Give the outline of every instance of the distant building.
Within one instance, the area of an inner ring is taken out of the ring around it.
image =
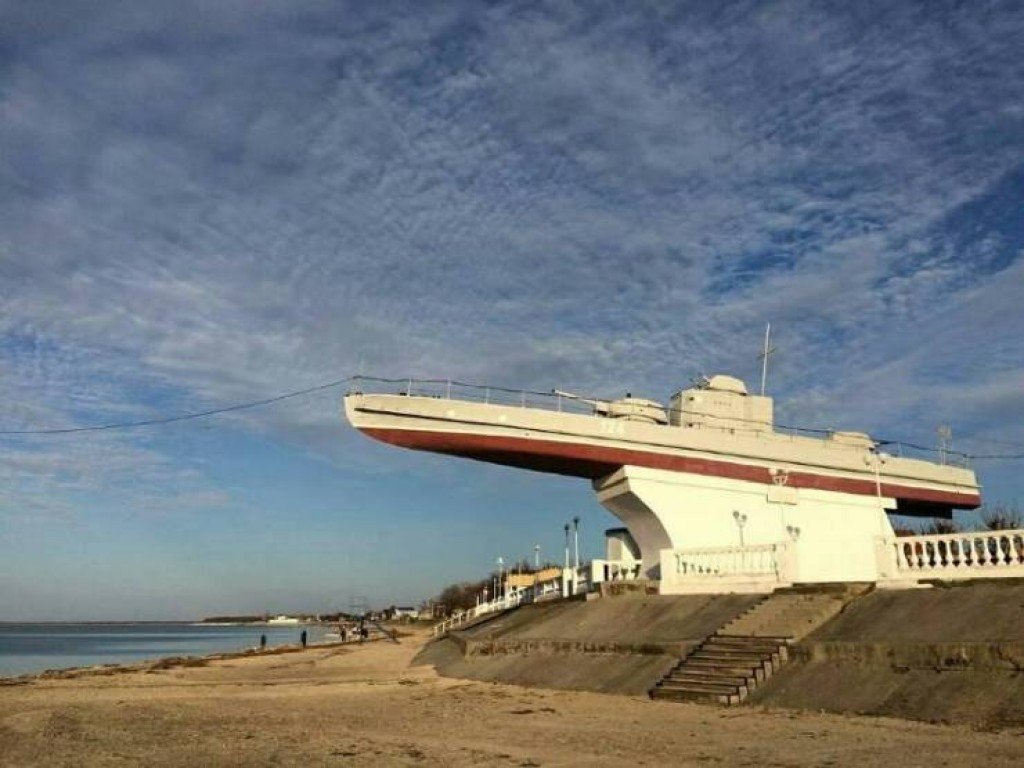
[[[508,574],[505,578],[505,582],[506,590],[513,589],[522,589],[529,588],[542,583],[560,579],[562,575],[562,569],[555,567],[547,567],[532,573]]]
[[[402,607],[398,606],[392,606],[385,611],[385,618],[394,620],[403,618],[416,619],[419,617],[420,613],[419,609],[409,606]]]

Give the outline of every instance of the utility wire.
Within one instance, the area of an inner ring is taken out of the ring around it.
[[[972,460],[1024,460],[1024,453],[1020,453],[1016,454],[966,454],[967,457]]]
[[[19,430],[0,430],[0,436],[33,436],[62,435],[154,426],[194,420],[211,416],[256,408],[338,387],[348,383],[362,380],[397,384],[409,382],[452,385],[456,386],[485,389],[482,385],[446,380],[383,379],[356,375],[346,377],[304,389],[292,391],[268,398],[203,411],[153,419],[79,427]],[[972,460],[1024,460],[1024,453],[990,454],[971,454],[952,450],[947,452]],[[937,452],[935,448],[897,440],[876,440],[877,445],[897,445],[928,452]],[[829,434],[834,430],[776,424],[779,428],[806,433]],[[500,387],[485,387],[492,391],[550,396],[551,392],[531,392]],[[732,417],[736,421],[755,421]],[[710,413],[701,415],[714,416]]]
[[[340,386],[351,381],[353,376],[341,379],[305,389],[293,391],[272,397],[199,412],[182,414],[175,416],[128,422],[119,422],[100,425],[77,427],[28,430],[0,430],[0,436],[58,435],[153,426],[193,420],[216,415],[260,407]]]

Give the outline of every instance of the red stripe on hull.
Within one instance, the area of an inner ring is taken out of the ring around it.
[[[375,439],[400,447],[457,456],[503,465],[594,480],[612,473],[624,465],[630,465],[768,484],[773,482],[770,471],[765,467],[644,451],[528,438],[460,433],[447,433],[394,429],[364,428],[362,432]],[[890,484],[882,482],[880,495],[909,502],[972,510],[980,505],[980,496]],[[849,478],[792,471],[788,473],[787,486],[873,496],[879,492],[873,480]]]

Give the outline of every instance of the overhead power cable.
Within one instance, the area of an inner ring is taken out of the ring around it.
[[[304,389],[298,390],[259,400],[240,403],[224,407],[166,417],[126,422],[118,422],[99,425],[77,427],[21,430],[0,430],[1,436],[57,435],[145,427],[193,420],[216,415],[256,408],[340,386],[351,381],[353,376],[341,379]]]
[[[432,384],[484,389],[494,392],[550,396],[551,392],[534,392],[497,387],[489,387],[450,380],[420,380],[403,378],[389,379],[356,375],[346,377],[307,388],[288,392],[268,398],[240,403],[208,410],[150,419],[79,427],[11,430],[0,430],[0,436],[34,436],[63,435],[155,426],[194,420],[212,416],[256,408],[338,387],[348,383],[363,381],[394,384]],[[972,460],[1024,460],[1024,453],[1009,453],[973,454],[956,451],[946,452]],[[905,441],[880,439],[874,442],[878,445],[897,445],[927,452],[939,452],[934,448]],[[813,434],[830,434],[835,430],[779,424],[774,424],[778,428]],[[730,417],[734,421],[756,421],[749,419]]]
[[[1024,460],[1024,453],[1020,453],[1016,454],[966,454],[969,459],[974,460]]]

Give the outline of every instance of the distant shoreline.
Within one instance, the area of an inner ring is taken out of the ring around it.
[[[47,671],[134,664],[178,656],[191,657],[242,651],[259,646],[263,636],[268,647],[273,648],[298,643],[304,634],[310,644],[331,640],[335,625],[321,624],[301,624],[286,626],[259,624],[220,625],[211,623],[158,621],[138,622],[6,622],[0,623],[0,679]]]
[[[85,621],[67,620],[53,621],[13,620],[0,620],[0,626],[105,626],[118,625],[122,626],[129,625],[183,625],[201,623],[195,619],[189,619],[175,620],[167,619],[165,620],[93,620]]]
[[[294,624],[270,624],[265,620],[248,622],[244,621],[208,621],[201,619],[185,619],[181,620],[103,620],[81,621],[34,621],[0,620],[0,627],[9,626],[166,626],[172,625],[177,626],[275,626],[281,627],[298,626],[328,626],[338,623],[333,621],[305,621]]]
[[[147,672],[176,668],[204,666],[211,661],[248,658],[298,652],[309,649],[339,648],[343,646],[361,645],[360,639],[354,636],[343,642],[334,634],[328,633],[322,637],[310,640],[305,647],[295,641],[261,648],[255,644],[234,650],[213,651],[205,654],[156,656],[140,660],[60,667],[54,667],[12,674],[0,673],[0,686],[22,685],[38,680],[70,679],[93,675],[104,676],[122,673]],[[183,622],[96,622],[97,625],[156,625],[185,626]],[[387,635],[371,629],[371,634],[361,642],[375,642],[387,639]],[[334,623],[322,623],[316,624],[295,625],[291,627],[272,626],[271,629],[300,629],[304,627],[317,626],[328,627]],[[61,623],[47,622],[36,624],[52,626]],[[16,622],[20,626],[32,624],[28,622]],[[219,626],[212,624],[200,624],[197,626]],[[69,623],[78,627],[81,622]],[[396,632],[396,637],[404,634]]]
[[[202,667],[213,661],[243,659],[295,653],[311,650],[319,650],[359,644],[357,638],[345,641],[311,642],[305,647],[299,644],[280,645],[264,649],[253,647],[237,651],[220,652],[191,656],[172,656],[131,663],[117,663],[49,669],[9,676],[0,675],[0,687],[23,685],[42,680],[53,680],[76,679],[81,677],[154,672],[179,668]],[[386,639],[380,635],[368,638],[365,642],[375,642]]]

